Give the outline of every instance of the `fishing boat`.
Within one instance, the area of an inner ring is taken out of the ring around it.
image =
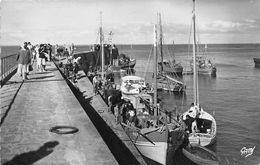
[[[143,78],[136,76],[125,76],[121,78],[120,92],[121,90],[123,97],[125,96],[123,95],[133,95],[141,93],[142,89],[146,88],[146,84],[144,78]]]
[[[191,145],[185,148],[182,148],[182,151],[185,156],[193,162],[199,165],[219,165],[219,162],[217,157],[215,153],[205,147],[202,146],[197,144],[191,144]]]
[[[176,63],[174,56],[174,40],[173,43],[173,56],[169,58],[172,60],[166,60],[164,59],[163,44],[163,34],[161,16],[159,13],[158,17],[159,35],[159,45],[161,61],[158,62],[159,72],[162,72],[166,74],[172,75],[176,75],[181,76],[183,71],[183,68],[180,63]]]
[[[253,58],[255,65],[255,67],[260,67],[260,58]]]
[[[185,88],[185,86],[183,82],[180,81],[182,80],[178,80],[178,77],[182,75],[183,69],[183,67],[179,64],[176,63],[174,59],[172,61],[168,61],[164,59],[163,42],[163,36],[161,19],[161,15],[162,14],[158,13],[158,36],[159,40],[158,38],[159,45],[158,43],[159,53],[162,61],[158,62],[158,74],[159,72],[158,79],[158,89],[175,92],[183,92]]]
[[[198,66],[198,71],[197,69],[198,74],[203,75],[211,75],[216,76],[217,69],[216,67],[210,59],[206,55],[203,55],[196,57],[196,63]],[[194,62],[191,62],[191,69],[193,73],[192,63]]]
[[[171,60],[163,60],[162,62],[158,62],[158,65],[161,67],[159,67],[161,72],[165,72],[167,74],[173,75],[177,75],[181,76],[183,71],[183,68],[180,63],[176,63],[175,60],[169,61]]]
[[[161,164],[166,164],[168,155],[171,155],[170,151],[174,153],[174,149],[169,151],[169,145],[175,145],[176,148],[182,144],[183,138],[182,140],[183,131],[180,127],[180,124],[175,120],[166,121],[167,116],[163,112],[159,110],[158,106],[157,95],[157,67],[153,67],[154,69],[153,73],[155,75],[153,79],[154,88],[154,92],[153,99],[151,95],[143,93],[139,95],[132,95],[132,99],[137,102],[132,101],[136,106],[136,111],[131,113],[131,108],[129,111],[130,116],[132,116],[129,121],[124,121],[121,123],[130,138],[143,156]],[[154,42],[154,66],[157,66],[157,40],[156,25],[154,28],[155,37]],[[143,105],[143,107],[139,108],[140,105]]]
[[[216,134],[217,130],[216,121],[214,117],[203,109],[200,104],[199,101],[198,77],[198,67],[196,64],[196,57],[197,53],[196,48],[196,37],[195,33],[196,29],[195,24],[195,0],[193,0],[193,53],[193,72],[194,70],[193,79],[193,97],[194,101],[191,106],[187,111],[183,113],[183,120],[188,127],[189,135],[189,140],[191,144],[195,143],[203,146],[207,146],[212,144],[215,143],[216,139]]]
[[[127,56],[124,54],[120,54],[118,57],[118,66],[122,69],[133,69],[136,63],[136,60]]]
[[[213,62],[208,55],[207,46],[207,44],[205,44],[205,46],[204,51],[200,51],[201,49],[200,50],[200,45],[201,44],[197,43],[197,52],[199,53],[201,53],[196,56],[196,64],[198,67],[197,66],[197,71],[199,75],[209,75],[216,76],[217,70],[216,66]],[[193,73],[193,60],[190,61],[191,70]]]

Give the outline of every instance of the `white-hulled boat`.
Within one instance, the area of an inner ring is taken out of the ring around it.
[[[188,126],[189,132],[189,140],[191,144],[194,143],[199,144],[203,146],[207,146],[213,144],[216,140],[216,135],[217,129],[216,122],[213,116],[207,112],[203,110],[199,103],[198,79],[198,67],[196,64],[196,57],[197,53],[196,48],[196,36],[195,31],[196,33],[195,22],[195,0],[193,0],[193,72],[194,70],[193,79],[193,92],[194,102],[190,108],[184,113],[183,114],[183,120],[186,124]]]
[[[143,78],[136,76],[125,76],[121,78],[120,92],[121,90],[123,97],[125,96],[123,95],[133,95],[141,93],[141,90],[144,88],[146,88],[146,84],[144,78]]]

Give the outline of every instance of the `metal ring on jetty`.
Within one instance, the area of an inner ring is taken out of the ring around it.
[[[49,131],[57,134],[73,134],[79,131],[79,129],[75,127],[71,126],[53,126],[55,127],[51,127]]]

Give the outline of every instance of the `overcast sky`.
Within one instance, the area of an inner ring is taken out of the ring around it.
[[[45,42],[54,44],[57,43],[93,44],[98,42],[97,38],[98,30],[100,23],[100,12],[102,10],[103,26],[106,39],[110,30],[114,33],[113,38],[113,42],[117,44],[149,44],[153,42],[153,24],[156,23],[156,13],[160,12],[162,16],[162,23],[166,43],[170,43],[174,40],[176,44],[189,43],[191,20],[192,0],[1,0],[1,44],[6,45],[19,44],[24,41],[30,41],[33,43],[38,43]],[[260,0],[196,0],[196,9],[198,32],[201,43],[260,43]]]

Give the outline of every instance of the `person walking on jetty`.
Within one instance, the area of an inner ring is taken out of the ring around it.
[[[41,71],[41,58],[39,56],[39,50],[40,46],[38,45],[36,45],[35,48],[36,55],[37,67],[38,71]]]
[[[41,62],[40,71],[41,73],[42,71],[46,72],[46,67],[45,69],[46,65],[46,58],[47,52],[46,47],[42,44],[41,43],[39,50],[39,57]]]
[[[17,57],[18,65],[18,74],[22,75],[23,79],[24,80],[28,80],[28,78],[26,72],[27,71],[27,67],[29,64],[31,60],[30,57],[30,52],[27,46],[27,45],[26,41],[21,47],[21,49],[18,53]]]
[[[119,110],[119,106],[117,104],[114,108],[115,121],[117,125],[118,124],[120,123],[120,117],[119,112],[120,114]]]
[[[30,53],[30,63],[27,65],[26,70],[26,74],[28,75],[31,70],[32,72],[33,59],[32,46],[30,42],[27,42],[27,47]]]

